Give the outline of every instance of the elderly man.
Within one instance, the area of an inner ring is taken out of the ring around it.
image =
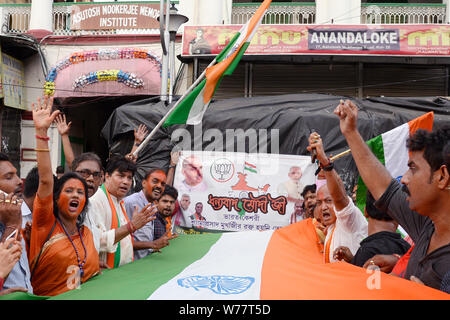
[[[317,158],[325,175],[327,183],[318,189],[316,202],[322,218],[322,222],[327,228],[327,232],[324,245],[324,256],[325,262],[336,262],[333,252],[340,246],[348,247],[351,252],[354,255],[358,249],[362,240],[368,236],[368,224],[361,211],[356,207],[351,198],[347,196],[344,185],[334,168],[333,164],[325,154],[320,136],[314,132],[310,136],[308,150],[311,151],[315,149],[317,154]]]
[[[376,201],[375,205],[386,212],[404,228],[415,244],[408,262],[405,274],[405,279],[418,279],[426,285],[440,290],[441,283],[450,266],[450,172],[443,155],[443,149],[450,139],[450,126],[431,132],[419,130],[408,140],[407,146],[410,152],[408,164],[409,169],[403,176],[399,184],[373,154],[357,130],[358,107],[352,102],[348,100],[339,104],[334,111],[340,120],[340,128],[349,145],[360,175],[364,182]]]

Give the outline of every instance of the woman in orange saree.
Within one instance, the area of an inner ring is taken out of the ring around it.
[[[39,185],[34,204],[32,227],[31,231],[29,255],[30,260],[31,280],[35,294],[45,296],[53,296],[77,288],[79,284],[86,281],[99,272],[99,257],[94,245],[92,233],[83,223],[86,212],[88,199],[86,182],[76,173],[68,173],[55,183],[52,171],[48,145],[47,130],[60,111],[51,112],[54,98],[44,97],[43,104],[38,98],[38,106],[32,105],[34,122],[36,130],[36,146],[39,177]]]

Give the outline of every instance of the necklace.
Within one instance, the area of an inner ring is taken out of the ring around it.
[[[87,251],[85,245],[83,241],[82,235],[77,225],[77,228],[80,238],[84,251],[85,255],[83,260],[81,263],[80,258],[80,257],[77,249],[71,238],[66,229],[63,223],[62,223],[60,219],[58,219],[58,220],[64,231],[67,237],[71,243],[75,251],[77,259],[80,272],[80,280],[81,280],[84,274],[84,272],[83,268],[86,262],[87,256]]]

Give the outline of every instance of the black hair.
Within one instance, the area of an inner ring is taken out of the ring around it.
[[[88,161],[94,161],[98,163],[100,170],[104,170],[103,169],[102,163],[100,157],[96,154],[92,152],[88,152],[78,155],[72,162],[71,167],[72,171],[76,171],[81,162]]]
[[[301,194],[302,197],[304,198],[308,192],[315,193],[316,193],[317,189],[317,185],[316,184],[312,184],[310,185],[306,185],[303,190]]]
[[[64,167],[60,165],[61,166],[57,166],[56,171],[56,173],[64,173]]]
[[[37,192],[39,184],[39,177],[38,168],[34,166],[28,173],[25,179],[24,184],[23,196],[26,198],[30,198],[34,197]]]
[[[365,207],[367,215],[372,218],[376,220],[388,221],[392,221],[393,220],[387,213],[376,208],[374,204],[375,200],[372,195],[369,191],[367,191],[366,196],[366,205]]]
[[[58,200],[63,189],[64,184],[70,179],[76,179],[82,182],[84,188],[85,198],[85,204],[80,214],[77,219],[77,227],[80,228],[84,222],[89,201],[88,198],[88,187],[84,179],[78,174],[74,172],[68,172],[63,175],[60,179],[55,182],[53,193],[53,207],[54,215],[57,219],[59,215],[59,209],[57,204],[57,200]]]
[[[443,149],[443,155],[444,163],[446,166],[448,171],[450,172],[450,140],[449,140]]]
[[[10,160],[7,154],[3,152],[0,152],[0,161],[10,161]]]
[[[166,172],[162,169],[158,168],[153,168],[149,170],[146,174],[144,178],[145,181],[149,176],[155,172],[160,171],[164,173],[166,176]]]
[[[450,126],[446,126],[442,128],[431,132],[422,129],[418,129],[414,135],[407,140],[407,146],[410,151],[423,151],[423,156],[430,166],[431,168],[431,172],[438,170],[444,163],[444,158],[443,151],[444,147],[450,139]]]
[[[165,195],[169,195],[171,197],[176,200],[178,197],[178,193],[177,189],[169,185],[166,185],[164,191],[161,195],[160,199]]]
[[[133,176],[136,172],[137,168],[136,164],[129,160],[125,157],[120,155],[121,156],[114,156],[110,158],[107,164],[105,171],[107,174],[112,175],[115,170],[119,171],[121,173],[127,172],[131,172]]]

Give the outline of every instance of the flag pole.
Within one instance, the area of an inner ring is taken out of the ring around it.
[[[351,149],[349,149],[336,155],[330,158],[330,162],[331,160],[332,162],[344,156],[346,156],[346,155],[351,153]]]
[[[217,62],[215,57],[212,62],[207,66],[203,72],[196,80],[176,102],[170,109],[166,114],[160,121],[147,136],[144,140],[133,153],[133,156],[137,157],[138,154],[140,150],[144,147],[166,120],[179,104],[198,84],[202,81],[206,74],[206,70]]]

